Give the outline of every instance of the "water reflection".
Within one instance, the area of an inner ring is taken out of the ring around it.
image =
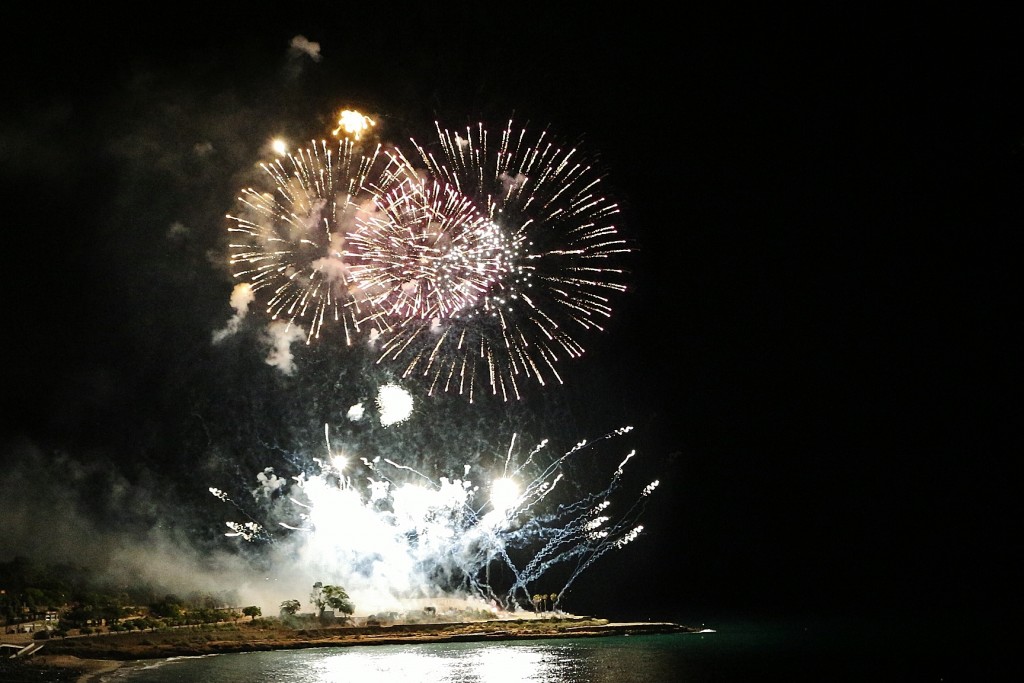
[[[306,680],[318,683],[334,683],[341,680],[428,681],[440,683],[502,683],[566,681],[564,662],[557,649],[547,646],[505,646],[501,647],[481,648],[454,648],[444,651],[396,651],[388,649],[378,649],[337,653],[314,663],[314,669]]]
[[[342,683],[626,683],[700,683],[708,680],[698,660],[703,636],[682,634],[638,638],[616,637],[509,642],[361,646],[231,654],[136,663],[99,680],[105,683],[194,683],[201,680],[205,683]]]

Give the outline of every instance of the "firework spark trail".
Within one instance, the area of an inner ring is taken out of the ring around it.
[[[564,474],[561,470],[568,457],[582,457],[582,450],[631,430],[625,427],[593,440],[582,441],[541,469],[536,477],[523,486],[523,492],[504,506],[475,503],[481,489],[468,478],[441,478],[435,481],[411,467],[387,458],[360,459],[366,471],[349,479],[334,465],[328,438],[328,459],[312,458],[321,471],[295,475],[290,486],[268,468],[259,474],[260,486],[252,492],[255,500],[269,500],[272,494],[287,494],[297,521],[278,522],[279,528],[300,534],[289,538],[297,543],[298,555],[351,581],[356,571],[372,575],[377,587],[399,598],[444,593],[462,593],[495,600],[510,610],[529,603],[529,586],[544,579],[552,568],[578,562],[561,593],[601,555],[632,540],[628,535],[640,532],[634,521],[640,510],[636,502],[617,523],[607,514],[608,502],[620,486],[623,465],[619,465],[604,490],[558,506],[552,514],[532,514],[552,493]],[[512,468],[514,439],[504,460],[504,474],[523,475],[547,441],[528,452],[522,464]],[[230,526],[232,534],[251,542],[271,540],[261,524],[258,533],[247,534],[244,526]],[[495,561],[512,583],[505,590],[489,582],[489,568]],[[209,489],[217,498],[241,508],[218,488]],[[525,562],[515,560],[511,550],[533,553]],[[380,471],[382,463],[395,470],[396,476]],[[396,474],[412,474],[410,481],[402,481]],[[641,497],[651,492],[657,483],[647,486]],[[352,485],[352,481],[366,481],[365,488]]]
[[[599,558],[610,550],[623,547],[637,536],[643,527],[634,525],[644,510],[641,503],[658,485],[657,481],[648,484],[619,521],[608,525],[611,517],[602,513],[611,505],[609,500],[620,484],[626,463],[635,455],[635,450],[629,452],[616,469],[607,487],[602,492],[590,494],[579,500],[566,505],[560,505],[557,512],[549,516],[532,520],[538,538],[548,538],[546,544],[538,550],[522,571],[516,574],[516,581],[509,590],[508,599],[513,599],[516,591],[523,590],[529,598],[527,586],[537,580],[556,565],[580,558],[575,569],[561,591],[563,595],[580,575]],[[555,463],[560,463],[566,458],[594,442],[581,441]],[[627,433],[632,428],[624,428],[605,435],[603,439]],[[567,522],[558,521],[570,518]]]
[[[210,493],[219,499],[231,505],[249,520],[245,522],[226,521],[225,525],[233,531],[224,534],[229,537],[241,537],[245,540],[250,542],[257,540],[272,542],[273,538],[262,525],[253,518],[235,501],[224,491],[215,487],[209,487]]]
[[[516,590],[522,590],[528,595],[527,585],[539,579],[556,565],[577,559],[577,563],[558,595],[564,596],[579,577],[601,557],[611,551],[619,549],[631,542],[643,531],[643,526],[636,523],[643,512],[642,502],[659,485],[656,480],[644,488],[639,497],[618,522],[606,527],[612,517],[596,514],[608,508],[607,500],[597,505],[586,515],[578,517],[554,533],[547,545],[539,551],[519,575],[517,584],[509,590],[510,599]],[[592,496],[592,501],[602,496]],[[606,492],[611,493],[612,486]]]

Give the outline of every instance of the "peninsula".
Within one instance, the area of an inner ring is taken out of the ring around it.
[[[607,619],[561,615],[547,618],[501,619],[467,622],[365,626],[316,626],[308,628],[294,628],[269,619],[162,629],[143,632],[109,633],[53,639],[16,666],[50,672],[50,676],[31,680],[88,682],[130,661],[213,654],[305,648],[386,645],[419,643],[494,641],[558,638],[575,638],[698,632],[694,628],[669,622],[611,622]]]

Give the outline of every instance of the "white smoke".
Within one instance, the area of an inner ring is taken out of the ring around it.
[[[235,313],[227,323],[225,327],[215,331],[213,334],[213,342],[218,343],[237,332],[241,324],[248,312],[248,308],[255,296],[249,283],[240,283],[233,288],[229,301]]]
[[[21,555],[43,563],[68,563],[101,572],[104,577],[135,586],[150,584],[171,592],[207,591],[214,594],[235,591],[240,594],[259,583],[259,577],[235,554],[201,551],[175,521],[175,500],[168,500],[157,481],[128,481],[114,463],[96,453],[49,452],[26,438],[0,445],[0,458],[10,463],[0,481],[0,491],[4,520],[3,540],[0,544],[0,562]],[[254,604],[251,595],[245,604]]]
[[[301,76],[308,62],[317,63],[321,61],[320,44],[309,40],[304,35],[297,35],[290,40],[287,56],[287,62],[284,68],[284,75],[290,79],[295,79]]]
[[[320,47],[320,43],[309,41],[304,35],[297,35],[290,40],[290,53],[297,56],[302,55],[306,55],[315,62],[321,61]]]
[[[166,234],[167,238],[172,241],[180,241],[189,236],[191,232],[190,228],[180,221],[173,221],[169,227]]]
[[[291,344],[304,338],[307,334],[301,327],[281,321],[274,321],[267,327],[263,340],[271,347],[265,359],[266,363],[277,368],[287,375],[293,374],[295,370],[294,359],[291,349]]]

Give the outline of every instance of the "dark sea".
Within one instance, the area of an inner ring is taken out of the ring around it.
[[[356,646],[186,657],[134,662],[98,680],[109,682],[154,683],[186,682],[261,683],[395,683],[504,683],[521,682],[600,683],[689,683],[749,681],[986,681],[995,679],[976,649],[973,631],[956,632],[962,625],[916,624],[909,626],[883,622],[801,621],[771,622],[760,620],[708,624],[709,631],[696,633],[474,643]]]

